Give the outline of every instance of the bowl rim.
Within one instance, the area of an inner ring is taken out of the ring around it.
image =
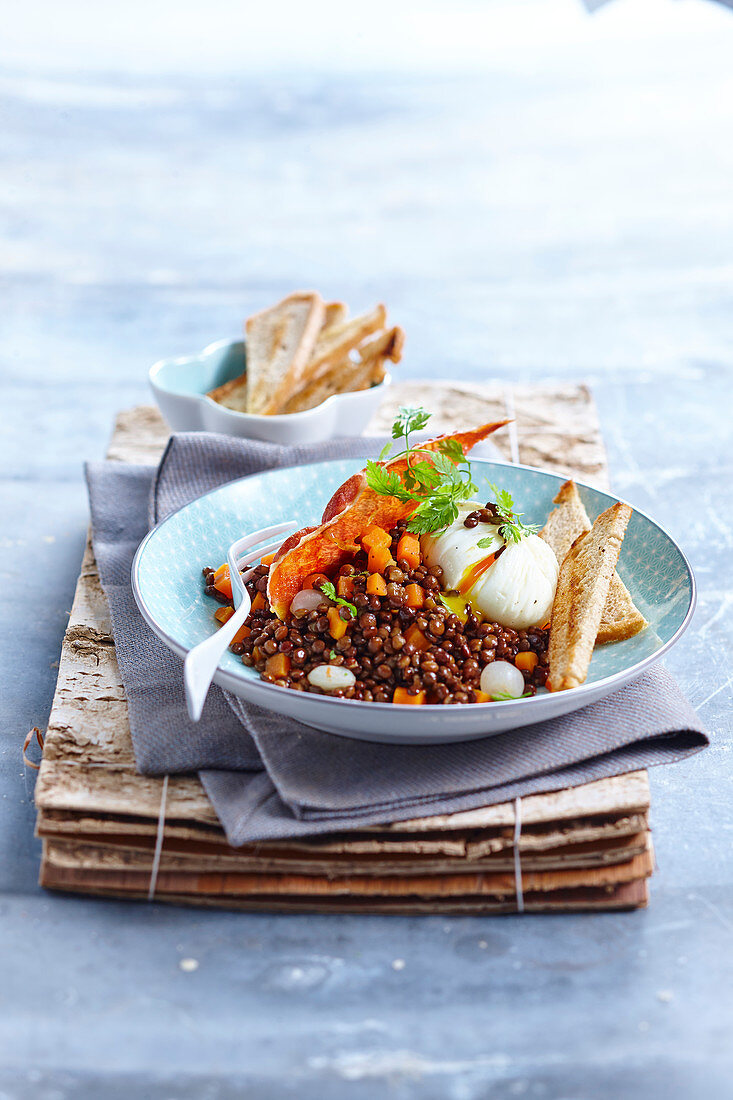
[[[157,377],[165,367],[181,365],[210,356],[239,344],[246,348],[246,339],[224,339],[209,343],[203,350],[196,354],[160,358],[149,369],[148,375],[150,384],[154,391],[159,390],[178,399],[188,400],[203,404],[214,409],[219,413],[233,418],[241,423],[267,423],[275,426],[307,421],[313,419],[331,403],[335,403],[344,398],[357,398],[378,393],[391,384],[392,380],[391,371],[386,370],[382,381],[363,390],[348,391],[331,395],[314,407],[289,414],[285,413],[268,415],[262,414],[250,414],[231,409],[211,399],[207,393],[177,393],[158,381]]]
[[[550,693],[550,697],[572,694],[574,698],[590,697],[615,682],[620,686],[635,678],[660,659],[678,641],[689,625],[697,605],[697,585],[693,569],[686,555],[677,542],[662,526],[645,512],[604,489],[573,478],[575,485],[606,496],[611,503],[624,503],[654,527],[674,546],[686,570],[689,584],[689,603],[683,619],[671,637],[652,653],[626,668],[564,692]],[[206,498],[242,482],[287,469],[301,468],[290,466],[243,476],[210,490],[177,509],[149,531],[137,548],[131,567],[131,581],[134,598],[143,617],[155,634],[179,657],[184,658],[190,649],[179,643],[157,624],[140,589],[139,578],[139,564],[148,543],[162,527],[187,508]],[[289,689],[245,675],[240,675],[219,667],[212,681],[238,695],[239,686],[246,683],[248,698],[269,709],[275,709],[268,704],[273,692],[294,694]],[[304,693],[298,693],[302,698],[305,715],[310,707],[326,703],[332,707],[369,707],[369,712],[394,714],[395,703],[358,700]],[[522,470],[562,480],[563,475],[524,464],[483,459],[475,459],[484,464]],[[525,708],[547,695],[498,701],[503,708]],[[486,712],[486,708],[496,709],[497,701],[467,705],[466,710],[473,714]],[[443,704],[423,704],[418,713],[445,713]],[[321,462],[300,464],[306,466],[329,465],[344,461],[344,459],[328,459]],[[307,716],[302,720],[307,725]]]

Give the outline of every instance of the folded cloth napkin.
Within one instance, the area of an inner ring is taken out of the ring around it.
[[[322,834],[478,807],[681,759],[709,743],[697,717],[668,673],[659,666],[608,698],[569,715],[485,739],[441,746],[397,746],[350,740],[316,730],[244,702],[213,686],[199,724],[191,723],[186,712],[180,660],[160,642],[140,617],[130,587],[130,568],[136,548],[151,523],[158,523],[197,496],[228,481],[269,469],[338,457],[367,457],[379,451],[382,441],[362,438],[294,448],[199,433],[173,435],[158,468],[103,461],[87,465],[94,549],[101,579],[110,607],[117,657],[128,702],[133,744],[138,767],[145,775],[197,770],[231,844]]]

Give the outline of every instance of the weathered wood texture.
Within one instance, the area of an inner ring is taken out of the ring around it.
[[[164,899],[166,894],[223,896],[312,897],[348,896],[374,898],[376,906],[391,898],[483,897],[516,897],[517,883],[513,869],[493,871],[485,868],[461,874],[447,871],[436,873],[416,872],[410,875],[352,874],[334,877],[314,874],[212,871],[189,870],[177,868],[160,869],[156,883],[156,897]],[[41,878],[47,885],[62,881],[92,886],[120,888],[120,893],[149,888],[150,868],[140,859],[115,857],[114,865],[81,846],[74,851],[75,859],[63,858],[72,854],[70,847],[48,844]],[[528,893],[549,893],[566,889],[610,887],[648,877],[652,869],[652,851],[648,838],[643,838],[638,851],[627,860],[578,868],[542,870],[526,870],[523,874],[523,889]]]

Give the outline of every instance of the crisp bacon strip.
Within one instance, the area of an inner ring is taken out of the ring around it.
[[[367,486],[366,472],[362,471],[352,476],[338,489],[325,508],[321,525],[315,528],[306,528],[289,537],[279,550],[270,568],[268,586],[268,599],[273,610],[282,620],[287,616],[292,600],[301,589],[305,578],[314,572],[325,572],[341,564],[358,551],[360,535],[373,523],[388,530],[407,517],[417,505],[378,494]],[[465,452],[508,422],[503,420],[473,430],[440,437],[420,444],[421,449],[435,450],[444,439],[455,439]],[[408,467],[405,457],[383,464],[391,471],[402,472]]]

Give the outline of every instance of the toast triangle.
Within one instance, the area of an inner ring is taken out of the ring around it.
[[[540,535],[552,548],[561,564],[573,543],[582,533],[591,529],[591,523],[578,493],[577,487],[573,481],[566,481],[553,500],[557,506],[550,514]],[[646,621],[635,605],[631,596],[617,572],[613,573],[596,640],[597,644],[622,640],[633,636],[646,626]]]
[[[246,376],[246,412],[257,415],[277,414],[285,405],[290,394],[302,385],[313,350],[324,323],[326,311],[323,299],[315,292],[295,292],[277,304],[250,317],[245,324],[247,365]]]
[[[618,559],[625,532],[631,513],[630,506],[618,502],[599,516],[590,530],[581,534],[572,545],[561,564],[552,612],[548,655],[549,665],[548,685],[553,692],[577,687],[585,681],[610,584]]]

